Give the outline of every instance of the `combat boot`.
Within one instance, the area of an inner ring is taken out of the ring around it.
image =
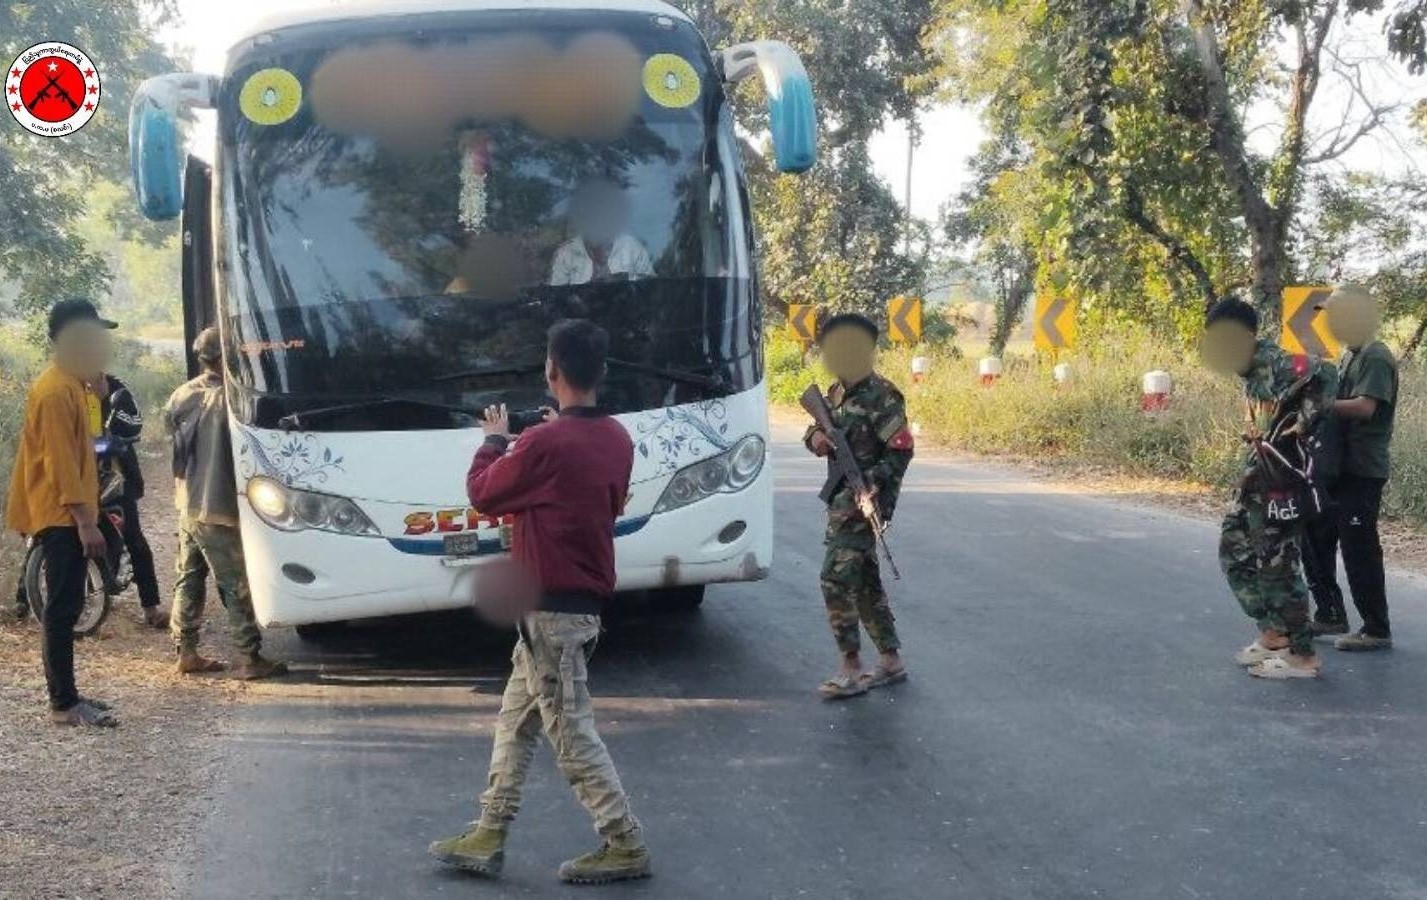
[[[503,867],[505,841],[507,833],[504,828],[495,828],[473,822],[471,827],[459,836],[431,843],[428,848],[428,853],[443,863],[462,870],[489,877],[497,876]]]
[[[582,884],[603,884],[617,881],[643,878],[651,876],[650,855],[647,848],[638,837],[631,840],[606,840],[600,849],[561,864],[558,876],[567,883]]]

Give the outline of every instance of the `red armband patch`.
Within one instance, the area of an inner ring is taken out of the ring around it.
[[[1292,367],[1295,378],[1300,378],[1306,376],[1310,370],[1310,360],[1308,356],[1304,354],[1296,354],[1292,356]]]
[[[895,450],[912,450],[914,447],[914,438],[910,428],[903,426],[887,443],[887,448]]]

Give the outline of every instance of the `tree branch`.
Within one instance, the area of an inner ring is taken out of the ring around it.
[[[1301,21],[1295,26],[1298,48],[1298,62],[1291,79],[1289,105],[1280,145],[1271,167],[1267,198],[1281,214],[1275,227],[1282,232],[1292,215],[1306,143],[1306,119],[1321,78],[1321,58],[1323,47],[1339,8],[1339,0],[1328,0],[1320,15],[1307,20],[1312,27],[1310,32],[1307,24]]]
[[[1162,246],[1172,261],[1181,266],[1194,280],[1207,308],[1217,300],[1215,288],[1207,269],[1188,245],[1171,234],[1145,212],[1143,198],[1136,189],[1127,185],[1122,206],[1126,219]]]
[[[1402,103],[1374,104],[1364,83],[1360,63],[1347,63],[1335,52],[1330,49],[1329,53],[1333,57],[1344,77],[1348,81],[1356,95],[1367,107],[1367,116],[1351,134],[1346,134],[1348,124],[1347,115],[1351,110],[1351,103],[1345,113],[1344,121],[1335,131],[1326,148],[1322,151],[1305,156],[1302,161],[1304,165],[1315,165],[1339,158],[1353,147],[1359,140],[1382,125],[1384,118],[1401,107]],[[1346,69],[1352,69],[1352,75],[1347,75]]]

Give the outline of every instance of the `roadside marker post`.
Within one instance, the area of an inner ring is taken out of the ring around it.
[[[914,356],[910,364],[912,379],[915,384],[919,384],[923,382],[929,371],[929,359],[925,356]]]
[[[1002,374],[1002,362],[1000,357],[991,356],[980,359],[978,366],[978,371],[980,383],[983,387],[991,387]]]
[[[1147,413],[1156,413],[1168,410],[1173,387],[1172,378],[1169,372],[1161,370],[1156,370],[1144,374],[1142,381],[1142,394],[1141,411]]]

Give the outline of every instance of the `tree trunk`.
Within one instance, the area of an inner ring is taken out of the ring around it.
[[[1286,256],[1282,244],[1277,238],[1275,223],[1269,222],[1265,229],[1267,233],[1260,233],[1259,228],[1252,228],[1252,265],[1253,269],[1252,302],[1260,316],[1260,333],[1266,337],[1276,337],[1281,329],[1282,295],[1286,262]]]
[[[995,306],[995,318],[990,336],[989,354],[998,357],[1003,355],[1010,337],[1022,318],[1033,289],[1036,266],[1034,259],[1029,259],[1003,284]]]

